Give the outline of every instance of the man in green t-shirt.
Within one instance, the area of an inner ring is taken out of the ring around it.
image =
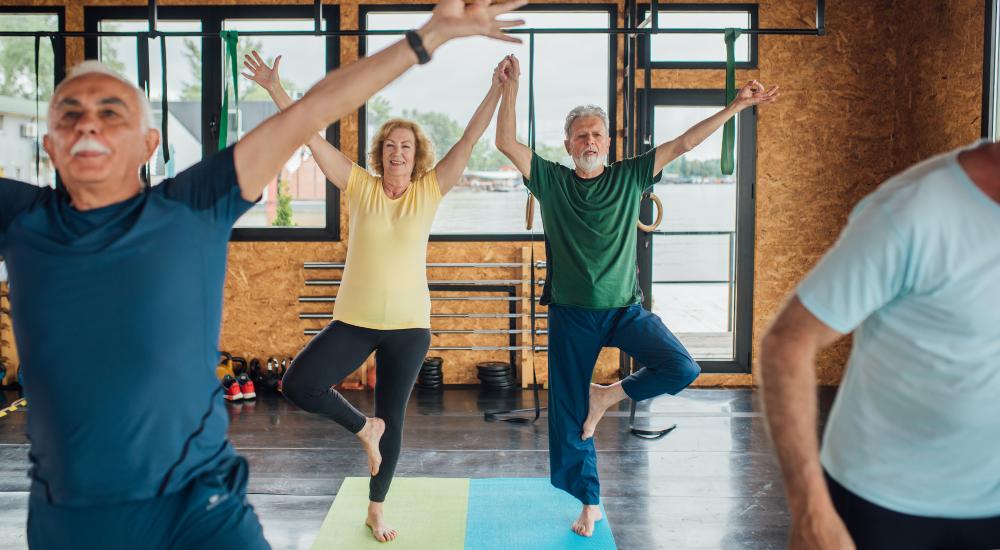
[[[496,145],[522,173],[527,187],[539,201],[548,245],[548,275],[541,303],[549,305],[549,431],[551,483],[578,498],[584,507],[572,529],[583,537],[592,535],[595,522],[601,519],[596,453],[592,438],[597,423],[609,407],[627,397],[639,401],[667,393],[676,394],[695,380],[701,369],[658,316],[642,308],[636,265],[637,222],[642,195],[665,165],[698,145],[742,109],[778,98],[777,87],[767,91],[758,81],[747,82],[730,105],[675,138],[640,156],[605,165],[611,141],[607,117],[602,108],[590,105],[574,108],[565,119],[566,150],[573,158],[575,170],[544,159],[516,140],[515,105],[519,72],[518,60],[510,55],[498,118]],[[607,386],[591,384],[594,366],[602,347],[617,347],[636,359],[643,368],[618,383]]]

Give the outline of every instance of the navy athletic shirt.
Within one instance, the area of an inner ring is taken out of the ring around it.
[[[228,419],[215,375],[228,242],[233,223],[253,205],[241,198],[231,147],[122,203],[83,212],[73,209],[65,192],[0,179],[0,252],[9,267],[11,312],[29,407],[27,432],[30,442],[32,493],[58,505],[85,506],[151,498],[179,490],[193,478],[235,454],[226,438]]]

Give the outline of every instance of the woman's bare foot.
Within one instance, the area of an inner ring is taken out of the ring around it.
[[[599,505],[584,505],[581,514],[573,524],[571,528],[577,534],[585,537],[589,537],[593,535],[595,523],[603,518]]]
[[[591,384],[590,388],[589,407],[588,415],[583,425],[581,437],[582,440],[590,439],[594,434],[597,425],[605,413],[607,409],[627,396],[619,383],[608,386],[601,386],[597,384]]]
[[[398,532],[392,527],[385,523],[383,515],[383,503],[375,502],[370,502],[366,521],[366,525],[370,528],[375,539],[380,542],[389,542],[393,540],[398,536]]]
[[[378,473],[382,459],[379,449],[379,442],[385,430],[385,422],[379,418],[371,417],[373,418],[367,418],[365,426],[356,435],[360,440],[367,454],[368,458],[369,469],[372,476]]]

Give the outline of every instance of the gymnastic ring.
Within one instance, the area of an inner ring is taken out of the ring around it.
[[[662,221],[663,215],[663,208],[660,199],[654,194],[650,193],[649,197],[656,206],[657,215],[653,224],[649,225],[644,224],[641,220],[636,223],[639,229],[647,233],[652,233],[658,228]]]
[[[525,210],[525,224],[526,230],[531,231],[533,227],[534,209],[534,199],[533,195],[529,192],[527,199]]]

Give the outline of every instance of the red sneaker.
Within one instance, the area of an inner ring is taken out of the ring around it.
[[[244,395],[241,391],[240,385],[232,375],[226,374],[223,379],[222,383],[224,390],[224,398],[229,401],[237,401],[243,399]]]
[[[254,385],[252,381],[246,373],[241,373],[237,378],[239,390],[242,394],[243,399],[254,399],[256,395]]]

